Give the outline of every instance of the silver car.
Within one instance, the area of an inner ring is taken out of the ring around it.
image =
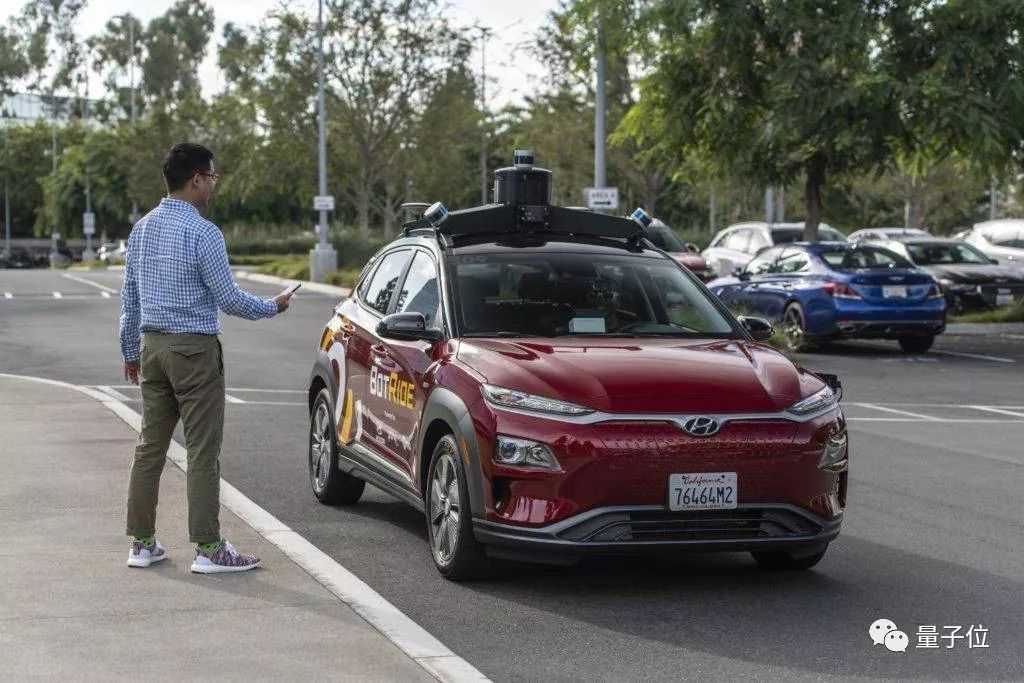
[[[757,253],[766,248],[777,244],[803,241],[804,222],[766,224],[758,221],[734,224],[718,232],[709,245],[702,253],[711,269],[719,276],[729,276],[735,269],[744,267]],[[821,241],[848,241],[843,234],[824,223],[819,223],[819,237]]]
[[[857,230],[848,235],[847,239],[852,242],[879,241],[885,241],[907,237],[926,237],[930,234],[925,230],[917,228],[893,227],[882,227]]]
[[[1019,269],[1024,268],[1024,219],[998,219],[975,224],[972,229],[957,234],[955,238],[962,239],[975,247],[990,258],[997,260],[1000,264]]]

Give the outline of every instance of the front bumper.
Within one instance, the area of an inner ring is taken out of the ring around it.
[[[782,550],[811,553],[822,549],[838,536],[843,516],[827,519],[797,506],[785,504],[740,504],[737,509],[677,512],[668,511],[664,506],[616,506],[594,509],[546,526],[530,528],[474,519],[474,533],[478,541],[488,546],[488,553],[494,556],[522,559],[560,561],[592,553],[708,552]]]

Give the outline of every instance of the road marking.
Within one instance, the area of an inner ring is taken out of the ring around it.
[[[100,294],[102,298],[111,298],[111,293],[106,291],[101,291]]]
[[[62,276],[73,281],[89,285],[109,294],[116,294],[120,292],[117,289],[111,288],[101,284],[73,274],[66,273]]]
[[[241,392],[279,393],[307,394],[307,392],[302,390],[284,389],[272,389],[250,388],[228,388],[228,391]]]
[[[1007,424],[1011,424],[1024,423],[1024,416],[1020,419],[988,419],[984,418],[980,419],[956,418],[927,418],[921,419],[917,418],[879,417],[867,417],[845,416],[847,422],[855,421],[874,422],[899,422],[908,423],[912,422],[945,423],[986,424],[990,423]]]
[[[859,406],[884,412],[888,412],[928,421],[936,421],[940,419],[937,418],[907,411],[891,408],[869,403],[850,403],[849,405]]]
[[[1011,416],[1020,418],[1024,418],[1024,412],[1017,412],[995,407],[976,405],[971,405],[966,407],[981,411],[984,411]]]
[[[4,297],[8,299],[9,299],[13,298],[13,294],[10,292],[4,292]]]
[[[96,388],[115,400],[122,401],[129,401],[134,400],[108,385],[98,385]]]
[[[239,404],[247,402],[234,396],[225,393],[225,398],[226,402],[231,403]]]
[[[962,352],[939,350],[933,350],[930,352],[940,354],[961,357],[986,360],[1005,363],[1016,363],[1015,360],[1006,358]]]
[[[486,677],[468,662],[454,653],[436,638],[347,569],[250,499],[229,483],[220,479],[220,503],[240,518],[289,557],[335,596],[350,607],[432,676],[441,681],[489,681]],[[0,373],[1,377],[39,382],[78,391],[95,399],[119,417],[137,432],[141,432],[142,416],[123,403],[93,388],[37,377]],[[179,443],[172,439],[166,457],[183,471],[187,471],[187,453]]]
[[[58,299],[62,299],[63,297],[62,293],[58,291],[54,291],[53,293],[52,291],[53,298]]]

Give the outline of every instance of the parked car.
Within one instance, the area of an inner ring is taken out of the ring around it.
[[[1017,269],[1024,269],[1024,219],[1000,219],[975,224],[972,229],[956,234],[956,238],[961,239],[978,248],[982,253],[1004,265]]]
[[[973,310],[983,310],[1024,300],[1024,271],[1009,268],[986,256],[974,246],[963,241],[930,237],[904,237],[900,239],[874,243],[900,254],[931,274],[938,282],[946,298],[948,310],[958,316]]]
[[[109,264],[123,263],[126,257],[127,247],[125,240],[120,240],[120,243],[105,243],[101,245],[97,252],[97,256],[99,260]]]
[[[725,276],[746,265],[754,256],[767,247],[779,244],[803,241],[804,223],[780,223],[769,225],[763,222],[746,222],[732,225],[718,232],[709,245],[702,253],[708,264],[717,276]],[[846,236],[822,222],[819,226],[819,239],[827,241],[846,241]]]
[[[657,247],[667,253],[679,263],[688,269],[704,282],[708,282],[716,277],[715,273],[709,267],[697,246],[691,243],[685,243],[669,226],[659,219],[654,219],[651,224],[646,230],[648,239]]]
[[[881,227],[879,228],[861,229],[849,234],[846,238],[851,242],[874,241],[882,241],[912,236],[927,236],[930,234],[925,230],[917,228],[893,227]]]
[[[591,553],[749,551],[764,568],[798,570],[815,566],[839,532],[846,504],[848,443],[836,378],[807,372],[763,342],[772,332],[765,320],[734,317],[689,271],[642,239],[641,221],[549,205],[549,171],[520,166],[496,171],[495,204],[447,213],[439,203],[371,258],[349,296],[337,305],[321,334],[308,389],[309,412],[308,473],[313,494],[325,505],[356,505],[368,482],[423,512],[431,558],[442,575],[454,581],[487,573],[487,559],[569,563]]]
[[[738,276],[714,280],[707,285],[731,310],[761,316],[780,325],[780,330],[793,350],[807,349],[822,340],[850,338],[897,339],[903,351],[923,353],[932,346],[935,336],[945,330],[946,301],[933,277],[902,256],[881,246],[859,243],[821,242],[790,244],[767,249],[749,262]]]
[[[39,264],[39,260],[31,255],[28,250],[22,249],[12,249],[8,258],[4,259],[0,256],[2,267],[10,269],[21,269],[37,267]]]

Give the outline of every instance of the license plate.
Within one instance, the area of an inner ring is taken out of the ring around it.
[[[1013,303],[1013,297],[1011,289],[998,289],[996,297],[996,305],[998,306],[1009,305]]]
[[[670,475],[668,488],[669,508],[674,511],[685,510],[701,510],[732,509],[736,508],[738,495],[737,474],[733,472],[720,472],[718,473],[676,473]]]
[[[907,287],[904,285],[893,285],[891,286],[882,286],[883,298],[907,298]]]

